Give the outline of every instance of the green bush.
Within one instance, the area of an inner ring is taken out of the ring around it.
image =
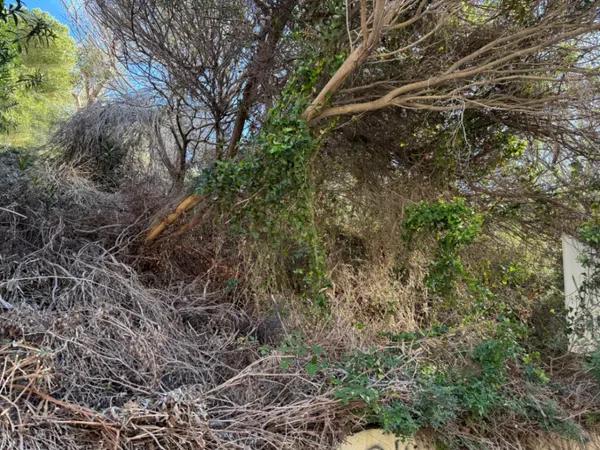
[[[457,198],[451,201],[439,200],[435,202],[421,202],[408,209],[403,225],[405,232],[405,240],[410,241],[418,234],[426,234],[434,237],[437,244],[437,248],[434,260],[430,267],[426,282],[432,292],[443,297],[448,297],[453,293],[457,280],[466,277],[466,272],[459,254],[460,250],[465,246],[473,242],[480,232],[483,221],[483,217],[467,205],[464,199]]]
[[[579,427],[569,419],[557,403],[547,397],[549,379],[539,364],[539,355],[527,353],[520,342],[526,335],[523,325],[504,319],[497,322],[492,334],[464,353],[464,364],[415,360],[406,356],[402,347],[393,346],[381,351],[357,351],[339,360],[331,359],[321,348],[315,349],[302,343],[302,339],[297,336],[279,349],[287,354],[293,354],[294,358],[286,360],[286,369],[296,361],[311,376],[325,376],[335,388],[335,397],[345,405],[355,405],[355,412],[370,423],[402,438],[410,437],[423,428],[438,431],[449,448],[462,448],[465,444],[464,439],[447,431],[467,424],[485,429],[493,426],[499,416],[514,417],[518,420],[536,423],[540,429],[556,432],[569,438],[580,439]],[[416,346],[427,336],[440,336],[436,331],[417,336],[410,336],[409,342]],[[596,367],[600,372],[600,355]],[[400,392],[396,386],[404,386]]]
[[[589,372],[599,384],[600,382],[600,346],[599,346],[589,355],[587,363],[587,368]]]

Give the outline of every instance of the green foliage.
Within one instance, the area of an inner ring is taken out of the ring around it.
[[[323,292],[328,283],[325,272],[325,260],[314,218],[314,192],[310,176],[310,163],[321,142],[322,135],[314,135],[302,115],[316,91],[318,80],[334,72],[343,61],[344,53],[324,57],[320,48],[312,49],[309,45],[308,52],[295,69],[277,102],[269,111],[258,136],[246,144],[240,160],[221,160],[199,177],[196,189],[198,193],[212,196],[232,214],[239,231],[270,244],[272,254],[277,260],[272,263],[284,268],[288,282],[298,291],[304,294],[316,305],[323,307],[327,304]],[[325,15],[329,24],[343,19],[343,15],[335,13],[342,2],[327,2],[326,6],[335,10]],[[334,27],[337,33],[343,31],[343,27]],[[302,39],[301,34],[294,33],[296,39]]]
[[[415,415],[409,405],[393,399],[393,393],[388,397],[388,392],[377,384],[382,386],[394,379],[397,370],[403,367],[406,361],[403,355],[387,350],[382,352],[356,352],[338,363],[338,372],[343,375],[334,375],[331,379],[331,383],[337,386],[335,392],[336,398],[345,404],[356,402],[360,405],[357,413],[366,416],[368,420],[381,426],[386,430],[394,433],[399,436],[410,436],[420,429],[420,423],[416,420]]]
[[[477,365],[478,370],[429,366],[423,367],[418,373],[416,394],[412,403],[392,402],[388,407],[387,403],[393,393],[382,391],[369,392],[368,385],[363,385],[361,390],[344,391],[346,401],[364,399],[367,391],[370,402],[365,404],[369,414],[378,425],[389,431],[401,436],[410,436],[419,429],[425,427],[444,432],[448,426],[466,421],[483,424],[493,420],[493,417],[506,411],[506,404],[529,405],[520,412],[525,417],[534,417],[542,428],[561,432],[570,436],[574,427],[560,418],[562,414],[556,405],[540,400],[536,411],[532,410],[531,399],[508,387],[508,367],[512,365],[524,367],[532,365],[531,360],[516,341],[516,336],[511,326],[500,324],[496,337],[485,340],[476,346],[470,356],[471,362]],[[546,381],[548,377],[529,379],[523,369],[525,382],[542,383]],[[388,356],[384,360],[402,363],[402,358],[393,359]],[[360,395],[356,398],[348,397],[349,391]],[[544,374],[540,367],[535,367],[536,374]],[[361,375],[353,374],[352,380],[361,379]],[[371,355],[365,359],[372,365]],[[387,371],[393,368],[382,364]]]
[[[301,118],[316,79],[325,67],[325,63],[301,66],[283,94],[280,102],[271,109],[266,122],[251,150],[240,161],[220,160],[200,177],[197,187],[197,192],[216,196],[222,206],[232,211],[240,229],[256,237],[260,236],[271,242],[278,253],[285,257],[287,267],[291,267],[291,275],[298,280],[297,287],[302,291],[314,287],[311,294],[317,294],[324,277],[324,259],[319,249],[319,243],[312,210],[312,190],[309,177],[309,167],[310,159],[320,141],[312,135],[307,123]],[[232,206],[244,197],[250,200],[243,208],[232,210]]]
[[[595,249],[600,249],[600,221],[590,220],[585,223],[581,226],[579,231],[581,239],[587,244],[591,247]]]
[[[19,16],[23,11],[23,4],[22,0],[18,0],[14,3],[5,3],[5,0],[0,0],[0,21],[7,23],[11,19],[17,24],[19,20]]]
[[[128,155],[128,148],[123,143],[112,138],[112,136],[105,136],[98,140],[93,165],[94,169],[91,178],[104,189],[109,190],[117,188],[122,181],[126,173],[124,165],[124,161]]]
[[[466,179],[479,179],[510,162],[522,157],[528,145],[527,141],[507,131],[505,127],[492,121],[484,115],[477,111],[466,111],[460,118],[460,123],[446,119],[435,125],[424,123],[416,132],[418,139],[432,140],[434,152],[434,171],[439,181],[445,183],[448,177],[458,177]],[[461,128],[461,132],[457,132],[457,128]]]
[[[466,275],[465,269],[458,252],[465,246],[473,242],[481,230],[483,218],[467,205],[464,199],[458,198],[451,201],[440,200],[431,203],[425,202],[420,202],[409,209],[403,224],[405,231],[405,240],[410,241],[419,234],[432,236],[438,245],[434,261],[429,269],[427,284],[433,293],[442,296],[448,296],[453,292],[457,279]]]
[[[531,421],[538,424],[541,429],[547,432],[553,432],[565,438],[579,442],[583,442],[584,439],[580,429],[574,421],[564,417],[564,413],[556,402],[552,400],[547,400],[541,401],[532,394],[505,400],[505,408],[525,420]]]
[[[279,350],[286,355],[292,355],[295,359],[304,359],[304,368],[309,376],[315,376],[319,371],[328,367],[328,360],[322,347],[315,345],[309,346],[305,344],[302,338],[298,335],[292,334],[280,345]],[[282,369],[288,369],[292,363],[292,359],[287,357],[282,359],[280,365]]]
[[[383,429],[401,438],[406,437],[414,436],[420,428],[420,424],[415,418],[415,414],[404,402],[398,401],[394,401],[388,406],[383,407],[379,415],[379,421]]]
[[[18,55],[18,50],[16,45],[14,45],[14,37],[10,30],[10,26],[6,23],[0,23],[0,110],[0,114],[11,106],[11,94],[17,82],[17,77],[14,69],[16,63],[15,61]],[[5,122],[0,115],[0,129],[5,130],[6,128]]]
[[[496,336],[483,341],[474,348],[470,355],[471,362],[476,364],[478,370],[442,369],[421,371],[420,390],[416,403],[423,425],[436,429],[440,429],[457,420],[472,420],[478,422],[484,422],[500,410],[506,397],[514,394],[504,389],[507,379],[507,369],[510,364],[518,364],[523,353],[517,341],[514,326],[509,322],[502,322],[497,326]]]
[[[66,28],[47,14],[37,10],[22,14],[23,19],[16,24],[11,21],[0,24],[0,39],[9,55],[0,68],[0,87],[2,91],[0,97],[0,121],[3,133],[0,137],[0,142],[7,145],[26,146],[42,143],[48,135],[52,126],[68,112],[72,104],[73,72],[75,61],[75,45]]]
[[[530,23],[535,17],[535,12],[537,3],[533,0],[485,0],[474,4],[479,7],[474,7],[472,2],[463,1],[463,7],[465,11],[473,21],[482,22],[489,18],[492,14],[501,14],[505,17],[509,17],[519,24],[526,25]],[[485,9],[481,9],[482,5]]]
[[[299,335],[291,338],[278,349],[285,355],[282,366],[285,370],[297,364],[304,368],[308,376],[326,376],[330,384],[334,386],[336,398],[345,405],[353,405],[356,413],[368,421],[399,437],[410,437],[423,428],[435,429],[444,437],[453,426],[468,424],[484,427],[491,426],[501,414],[516,415],[523,420],[535,422],[541,429],[557,432],[567,437],[580,439],[578,428],[574,423],[564,418],[564,414],[558,405],[544,396],[543,389],[550,381],[539,365],[539,355],[527,353],[520,343],[526,333],[520,324],[505,319],[497,322],[492,334],[464,353],[464,364],[456,364],[440,361],[417,361],[404,355],[404,347],[391,347],[377,351],[356,351],[340,360],[332,360],[321,347],[307,346]],[[451,439],[447,443],[450,448],[460,448],[463,443]],[[426,335],[437,336],[437,332],[433,331]]]
[[[600,345],[588,357],[587,366],[589,372],[599,384],[600,382]]]

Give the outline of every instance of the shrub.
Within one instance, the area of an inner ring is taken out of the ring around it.
[[[406,233],[404,238],[408,241],[412,240],[418,233],[432,234],[437,244],[436,253],[427,278],[427,283],[432,292],[441,296],[449,296],[453,291],[457,279],[467,275],[459,254],[460,250],[465,246],[473,242],[481,230],[483,217],[467,205],[464,199],[457,198],[449,202],[441,200],[431,203],[421,202],[409,209],[403,224]]]

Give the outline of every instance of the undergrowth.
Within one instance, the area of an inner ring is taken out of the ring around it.
[[[486,237],[481,215],[463,199],[416,203],[400,223],[397,236],[413,233],[408,241],[397,242],[398,253],[383,264],[379,280],[386,287],[384,308],[405,308],[392,288],[409,286],[408,296],[421,289],[423,297],[442,302],[451,300],[456,314],[435,315],[410,330],[406,322],[386,323],[386,316],[374,315],[369,291],[375,284],[361,285],[358,273],[368,273],[364,259],[346,271],[356,275],[345,297],[329,296],[333,312],[327,317],[293,317],[294,311],[281,311],[287,336],[281,345],[261,343],[259,325],[229,293],[236,288],[226,266],[218,276],[215,261],[201,277],[177,278],[175,257],[160,269],[168,272],[152,284],[140,268],[153,254],[135,254],[135,241],[143,230],[140,221],[149,211],[133,214],[131,204],[139,201],[120,192],[106,194],[74,172],[72,177],[59,176],[34,161],[25,168],[16,155],[10,155],[7,189],[1,192],[0,231],[11,239],[1,242],[0,279],[0,356],[6,368],[0,387],[2,446],[12,448],[22,441],[31,449],[79,449],[91,442],[102,442],[116,449],[183,448],[334,449],[344,436],[368,426],[378,426],[405,439],[420,432],[433,435],[446,448],[504,448],[548,432],[582,441],[598,416],[598,355],[592,355],[585,364],[574,358],[549,361],[532,340],[527,318],[520,316],[507,297],[522,288],[527,296],[531,268],[518,266],[510,252],[502,256],[501,269],[473,270],[474,252]],[[335,316],[342,306],[373,315],[372,322],[339,329],[331,323],[353,320]],[[408,264],[394,271],[401,255],[425,254],[430,264]],[[437,258],[455,260],[453,264],[436,266]],[[432,276],[449,282],[432,284]],[[212,245],[205,236],[201,249]],[[443,284],[452,288],[447,291],[435,289]],[[372,323],[379,334],[368,334]],[[483,296],[477,285],[490,289]],[[421,266],[423,273],[411,281]]]
[[[328,385],[282,372],[278,356],[260,356],[254,325],[241,308],[229,302],[228,292],[195,282],[148,285],[133,249],[141,227],[131,215],[131,200],[122,193],[104,193],[76,175],[59,175],[39,162],[26,171],[21,170],[15,153],[0,153],[0,167],[8,176],[1,178],[0,207],[0,235],[11,237],[0,243],[0,447],[39,450],[76,450],[84,448],[139,449],[205,449],[249,448],[278,450],[285,449],[334,447],[355,419],[344,412],[346,408],[335,401]]]
[[[416,238],[419,234],[433,236],[437,246],[426,280],[426,284],[432,294],[447,299],[455,295],[456,283],[462,280],[471,281],[473,287],[473,279],[469,277],[460,257],[460,250],[474,241],[480,232],[483,219],[483,215],[477,213],[467,205],[464,199],[458,198],[451,201],[421,202],[408,209],[403,225],[405,232],[405,240],[410,241]]]
[[[379,349],[355,351],[341,356],[328,354],[321,346],[308,344],[298,336],[292,337],[276,350],[287,356],[282,361],[282,368],[288,370],[299,365],[310,376],[321,375],[334,389],[334,395],[342,404],[347,405],[368,424],[375,425],[403,439],[413,437],[420,431],[432,433],[443,448],[487,448],[491,446],[505,447],[513,440],[544,432],[550,432],[567,439],[583,442],[587,437],[580,424],[571,418],[559,399],[563,388],[557,380],[552,380],[542,367],[539,354],[528,353],[523,346],[524,332],[523,325],[504,319],[489,324],[488,335],[477,337],[470,341],[460,337],[465,330],[436,329],[419,335],[406,333],[396,336],[388,336],[388,345]],[[451,346],[453,354],[445,358],[434,355],[444,346]]]

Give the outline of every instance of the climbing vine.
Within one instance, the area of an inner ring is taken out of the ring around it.
[[[426,281],[428,287],[432,293],[445,297],[451,295],[458,279],[470,279],[460,257],[459,252],[463,247],[473,242],[481,230],[483,217],[468,206],[463,198],[458,198],[451,201],[440,200],[431,203],[421,202],[409,209],[404,223],[405,239],[409,242],[422,233],[432,234],[437,244],[434,260],[430,266]]]
[[[278,101],[268,112],[266,120],[258,135],[246,143],[238,160],[221,160],[199,177],[196,193],[213,197],[221,207],[226,208],[233,217],[232,221],[238,231],[270,243],[273,254],[284,261],[293,287],[305,294],[317,305],[325,306],[324,289],[327,285],[325,270],[325,260],[314,218],[314,192],[310,175],[311,161],[327,130],[312,130],[302,116],[315,93],[320,80],[331,75],[343,61],[346,55],[342,52],[327,53],[325,45],[316,51],[309,49],[290,77]],[[343,31],[341,14],[336,13],[343,2],[327,2],[331,13],[326,15],[328,22],[322,26],[329,31],[329,39],[335,42],[334,33]],[[298,33],[294,39],[303,39]]]

